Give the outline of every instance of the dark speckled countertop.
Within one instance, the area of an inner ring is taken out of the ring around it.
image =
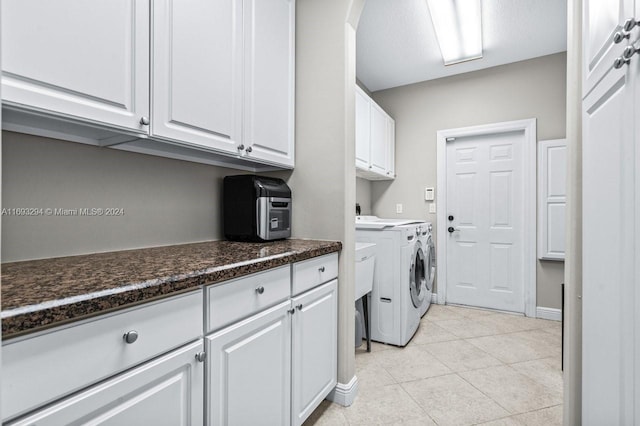
[[[2,264],[2,335],[4,339],[32,332],[187,291],[195,290],[198,286],[212,284],[341,250],[341,242],[291,239],[266,243],[248,243],[216,241],[38,260]]]

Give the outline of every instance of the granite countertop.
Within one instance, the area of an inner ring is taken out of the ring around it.
[[[291,239],[265,243],[251,243],[216,241],[56,258],[8,263],[2,264],[2,338],[6,339],[138,304],[192,290],[202,285],[212,284],[341,250],[341,242]]]

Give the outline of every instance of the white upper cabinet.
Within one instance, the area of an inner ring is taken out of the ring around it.
[[[538,230],[538,258],[545,260],[564,260],[565,254],[565,218],[566,196],[566,139],[538,141],[538,189],[539,193],[538,200],[539,211],[538,216],[539,223]]]
[[[250,158],[255,158],[287,166],[294,166],[294,53],[295,0],[244,0],[244,47],[245,51],[244,122],[244,155]]]
[[[294,167],[294,54],[295,0],[138,0],[100,1],[66,0],[2,0],[2,63],[3,129],[179,159],[255,171]]]
[[[369,168],[370,150],[370,125],[371,121],[370,114],[370,101],[367,95],[360,89],[356,86],[356,98],[355,103],[356,117],[355,121],[356,131],[356,145],[355,149],[356,167],[365,170]]]
[[[1,34],[2,38],[2,101],[5,107],[48,113],[67,119],[79,119],[86,122],[143,133],[148,133],[148,126],[140,123],[149,119],[149,0],[94,1],[90,2],[74,0],[2,0]]]
[[[153,108],[152,135],[161,138],[236,153],[241,142],[243,45],[242,40],[242,0],[191,0],[187,2],[178,0],[158,0],[153,2]]]
[[[382,175],[385,175],[387,171],[388,148],[387,115],[379,106],[374,103],[371,103],[370,152],[370,160],[371,170]]]
[[[635,0],[600,0],[596,1],[585,1],[583,8],[583,96],[586,96],[612,67],[615,58],[621,56],[624,49],[628,44],[628,39],[624,39],[618,43],[614,43],[614,34],[621,31],[626,19],[634,17],[633,7]],[[640,19],[636,15],[634,19]]]
[[[356,131],[356,146],[355,150],[356,156],[356,174],[360,177],[371,180],[382,180],[395,178],[395,121],[361,89],[356,86],[356,97],[355,101],[356,117],[355,127]]]

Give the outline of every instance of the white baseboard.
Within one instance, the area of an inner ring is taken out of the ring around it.
[[[562,313],[561,309],[554,308],[540,307],[536,307],[536,317],[540,319],[552,320],[557,321],[562,321]]]
[[[356,376],[354,375],[350,382],[346,384],[340,383],[338,382],[333,390],[329,394],[326,399],[346,407],[352,405],[354,401],[358,391],[358,381]]]

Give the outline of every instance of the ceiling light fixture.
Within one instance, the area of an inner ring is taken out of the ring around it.
[[[444,62],[445,66],[482,58],[482,45],[481,0],[427,0],[431,17]]]

